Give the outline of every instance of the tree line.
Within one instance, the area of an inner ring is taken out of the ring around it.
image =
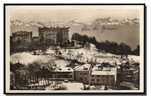
[[[129,55],[127,54],[139,55],[139,45],[137,45],[137,46],[133,51],[132,49],[128,44],[124,43],[119,43],[111,41],[106,40],[106,41],[101,42],[97,41],[95,37],[93,36],[94,37],[90,37],[86,35],[81,35],[78,33],[74,33],[72,36],[72,40],[80,41],[81,45],[85,45],[87,42],[90,43],[94,44],[99,51],[107,52],[120,55]]]

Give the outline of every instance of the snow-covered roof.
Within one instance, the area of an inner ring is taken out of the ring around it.
[[[68,67],[62,67],[61,68],[57,68],[56,67],[55,72],[73,72],[73,69]]]
[[[74,70],[79,71],[88,71],[90,69],[91,65],[92,64],[83,64],[85,65],[76,66],[74,69]]]
[[[95,66],[96,67],[93,67],[92,71],[92,75],[116,75],[116,68],[114,67],[104,67],[100,68]]]
[[[129,54],[128,59],[132,62],[138,62],[139,64],[140,60],[140,56],[130,55]]]
[[[92,75],[116,75],[116,72],[114,71],[92,71]]]

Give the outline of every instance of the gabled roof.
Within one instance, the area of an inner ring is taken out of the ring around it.
[[[79,71],[88,71],[90,69],[91,65],[92,64],[83,64],[85,65],[76,66],[74,69],[74,70]]]

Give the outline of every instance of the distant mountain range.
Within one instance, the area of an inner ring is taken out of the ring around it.
[[[54,21],[44,22],[34,21],[24,22],[20,20],[11,20],[11,34],[12,32],[21,31],[31,31],[33,32],[33,36],[38,36],[38,27],[47,27],[54,26],[52,27],[58,26],[62,27],[63,26],[69,26],[70,28],[70,32],[69,30],[70,35],[70,39],[73,33],[77,33],[90,36],[95,36],[98,41],[103,41],[107,40],[114,41],[119,43],[121,42],[125,42],[131,46],[133,48],[135,48],[139,43],[139,20],[138,18],[128,19],[124,19],[120,20],[116,19],[113,19],[109,17],[105,18],[98,18],[94,20],[90,23],[85,23],[79,22],[75,20],[71,20],[67,22],[52,22]]]

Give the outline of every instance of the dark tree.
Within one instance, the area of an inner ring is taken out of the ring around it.
[[[94,44],[99,51],[109,52],[115,54],[121,55],[125,55],[132,54],[131,47],[125,43],[121,43],[119,44],[115,42],[112,42],[107,40],[103,42],[98,42],[95,37],[89,37],[86,35],[81,35],[77,33],[74,33],[72,36],[72,40],[76,40],[82,42],[84,46],[86,43],[90,43]],[[133,54],[137,54],[138,56],[139,51],[139,47],[137,47],[133,52]]]
[[[119,46],[120,55],[121,54],[127,55],[131,53],[131,47],[124,43],[121,43]]]
[[[135,49],[131,52],[135,55],[141,55],[139,54],[140,50],[140,46],[138,45],[137,45],[136,49]]]

